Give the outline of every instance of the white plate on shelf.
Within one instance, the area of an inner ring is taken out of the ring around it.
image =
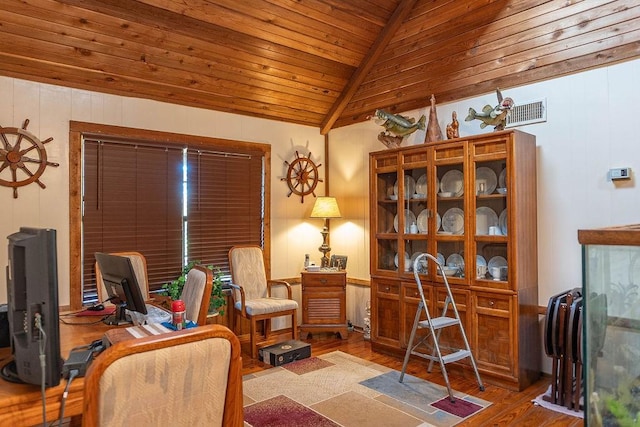
[[[436,219],[437,222],[436,227],[436,232],[439,232],[441,227],[441,217],[438,213]]]
[[[493,267],[507,267],[507,261],[504,257],[500,256],[495,256],[490,259],[488,263],[488,268],[490,272]]]
[[[409,175],[405,175],[404,178],[404,183],[405,199],[410,199],[415,192],[415,187],[416,183],[413,177]],[[396,181],[394,185],[394,193],[396,196],[399,194],[398,181]]]
[[[437,259],[439,264],[443,266],[445,265],[445,259],[442,253],[437,253]]]
[[[499,217],[498,222],[502,235],[507,236],[507,211],[505,208],[501,213]]]
[[[416,182],[415,188],[415,192],[419,195],[426,197],[427,193],[427,178],[426,174],[424,174],[420,176]]]
[[[428,211],[427,209],[423,209],[419,214],[417,218],[417,226],[420,233],[424,233],[424,234],[428,233]]]
[[[494,210],[488,207],[484,206],[476,209],[476,235],[489,235],[489,227],[494,226],[498,226],[498,216]]]
[[[405,252],[404,257],[405,259],[404,264],[406,271],[408,271],[411,261],[411,259],[408,254],[408,253]],[[399,266],[399,260],[398,253],[396,253],[394,259],[394,263],[396,268],[400,267]]]
[[[486,195],[491,194],[495,191],[497,183],[497,177],[495,173],[491,168],[485,167],[480,167],[476,169],[476,194],[482,194]]]
[[[454,253],[448,257],[446,261],[446,265],[450,267],[456,267],[460,269],[460,270],[464,270],[465,265],[464,260],[464,259],[460,254]]]
[[[506,182],[506,168],[501,171],[501,172],[498,179],[499,187],[501,188],[505,188],[507,187]]]
[[[443,231],[449,232],[453,234],[462,234],[464,230],[464,213],[461,209],[457,208],[451,208],[446,211],[442,218],[442,225]]]
[[[405,219],[405,226],[408,230],[411,225],[412,224],[416,222],[416,218],[414,213],[407,209],[406,208],[404,211]],[[394,218],[394,228],[397,233],[399,229],[399,219],[397,213]]]
[[[444,174],[440,183],[440,191],[444,193],[450,192],[454,194],[455,197],[458,197],[462,195],[464,191],[463,178],[463,173],[458,170],[450,170]]]
[[[485,258],[483,256],[479,255],[477,255],[476,258],[476,265],[479,266],[487,266],[487,262]]]
[[[422,252],[416,252],[411,256],[410,261],[410,270],[413,271],[414,264],[416,259],[421,255],[422,255]],[[421,270],[419,269],[418,271],[420,272]]]

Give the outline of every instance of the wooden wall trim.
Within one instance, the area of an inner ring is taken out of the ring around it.
[[[353,278],[347,276],[347,284],[350,285],[356,285],[361,286],[370,287],[370,281],[361,279]],[[280,280],[285,281],[292,285],[296,285],[300,284],[301,279],[300,275],[296,277],[284,278],[274,279],[276,280]]]

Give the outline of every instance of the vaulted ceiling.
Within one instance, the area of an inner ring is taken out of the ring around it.
[[[400,112],[427,106],[432,93],[440,103],[564,75],[640,56],[640,2],[634,0],[205,0],[0,0],[0,75],[120,95],[138,97],[319,127],[323,134],[333,128],[366,120],[377,108]]]

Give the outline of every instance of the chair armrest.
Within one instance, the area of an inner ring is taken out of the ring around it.
[[[232,289],[233,290],[237,291],[240,293],[240,297],[241,307],[240,309],[243,317],[247,317],[246,309],[245,304],[245,299],[246,301],[244,289],[239,285],[233,283],[229,283],[229,285]],[[232,299],[235,304],[235,297],[236,293],[232,291]]]
[[[292,290],[290,285],[288,282],[281,280],[268,280],[267,283],[267,296],[271,298],[271,291],[272,287],[277,286],[285,286],[287,290],[288,295],[288,299],[293,299],[292,296]]]

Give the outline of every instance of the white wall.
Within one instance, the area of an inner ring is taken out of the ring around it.
[[[547,122],[519,127],[523,131],[535,135],[537,139],[539,305],[546,306],[550,296],[567,289],[581,286],[581,249],[577,239],[577,230],[640,223],[640,190],[637,183],[640,170],[640,108],[637,103],[640,98],[640,59],[579,74],[516,88],[501,88],[503,96],[512,97],[517,104],[547,98]],[[343,219],[332,221],[331,245],[335,253],[349,254],[349,276],[368,278],[369,249],[368,216],[368,152],[386,149],[376,138],[382,127],[370,121],[330,131],[331,191],[347,214]],[[456,110],[460,124],[460,137],[494,131],[492,127],[480,129],[478,120],[464,122],[470,106],[480,111],[485,104],[496,105],[497,99],[495,92],[483,96],[447,104],[437,105],[438,121],[443,133],[451,118],[451,113]],[[631,166],[634,177],[629,181],[614,183],[607,180],[607,172],[611,167]],[[424,141],[425,131],[416,131],[402,145],[420,144]],[[429,100],[425,99],[425,108],[402,114],[418,119],[421,114],[429,115]],[[352,313],[361,313],[368,296],[363,290],[356,302],[361,308],[352,308]]]
[[[310,150],[316,163],[326,164],[324,157],[324,138],[316,128],[199,109],[146,100],[116,96],[35,83],[12,78],[0,77],[0,127],[21,127],[25,119],[31,120],[27,130],[42,140],[53,137],[53,141],[45,145],[49,161],[60,163],[59,167],[47,167],[40,180],[47,186],[43,190],[36,183],[18,188],[18,198],[14,199],[11,187],[0,186],[0,235],[4,242],[0,242],[0,303],[6,302],[6,281],[7,247],[5,236],[17,231],[20,226],[47,227],[56,229],[58,234],[58,256],[59,300],[61,305],[69,305],[69,257],[68,136],[70,120],[264,143],[272,145],[271,215],[272,249],[272,277],[297,277],[302,267],[305,253],[318,253],[317,248],[321,243],[322,222],[308,219],[314,199],[306,197],[303,205],[298,197],[287,197],[288,191],[286,183],[279,181],[285,174],[284,161],[294,159],[296,149],[305,156]],[[0,173],[0,179],[10,180],[11,175],[6,172]],[[316,195],[324,195],[324,184],[320,183]],[[326,172],[321,166],[320,173],[323,178]]]

